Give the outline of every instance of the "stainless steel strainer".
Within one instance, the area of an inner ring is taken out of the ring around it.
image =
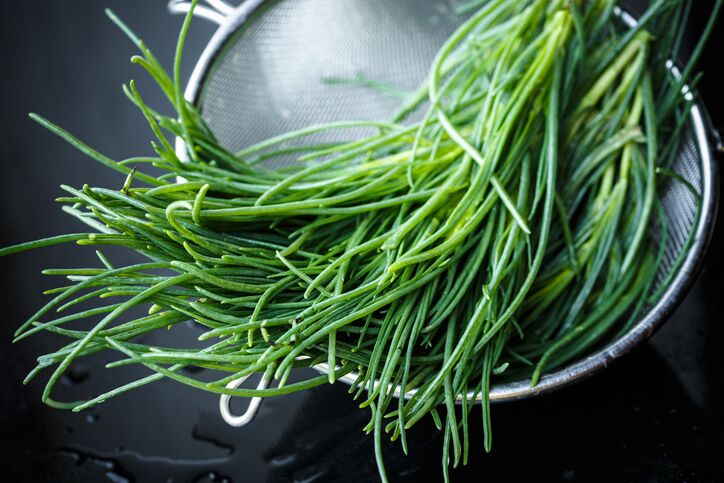
[[[321,81],[325,78],[354,78],[360,75],[407,90],[413,90],[422,82],[438,49],[463,19],[453,12],[461,0],[246,0],[239,6],[232,6],[221,0],[207,0],[194,11],[196,15],[218,23],[219,27],[195,67],[186,92],[187,98],[197,105],[221,143],[233,151],[283,132],[322,122],[356,119],[388,119],[400,104],[400,100],[352,84],[330,85]],[[712,154],[722,147],[716,132],[710,128],[703,105],[697,103],[692,110],[690,124],[673,168],[701,193],[701,213],[697,219],[697,200],[681,183],[673,182],[664,189],[663,204],[671,229],[664,262],[656,282],[661,284],[693,228],[695,239],[682,265],[659,301],[651,306],[630,331],[597,352],[544,377],[533,388],[528,380],[496,385],[491,390],[490,399],[497,402],[527,398],[572,384],[603,369],[612,361],[651,336],[679,303],[698,272],[713,228],[717,203],[717,176]],[[230,413],[228,396],[221,399],[221,413],[229,424],[241,426],[252,420],[262,401],[254,397],[245,415],[237,417]],[[187,12],[191,3],[185,0],[172,0],[168,8],[175,13]],[[621,18],[633,25],[635,20],[620,10]],[[320,142],[338,141],[327,134]],[[356,377],[352,374],[341,380],[349,383]],[[684,94],[693,98],[694,94],[685,89]],[[183,154],[183,146],[178,144],[179,155]]]

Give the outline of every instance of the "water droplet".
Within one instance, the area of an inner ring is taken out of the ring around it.
[[[303,471],[293,475],[293,483],[318,483],[322,481],[325,477],[329,476],[330,472],[327,468],[321,468],[313,466],[305,468]]]
[[[104,469],[106,478],[113,483],[131,483],[131,478],[126,473],[114,460],[101,456],[99,456],[76,449],[60,448],[58,451],[74,460],[77,466],[81,466],[87,464],[92,464]]]
[[[281,468],[293,465],[297,460],[297,455],[294,453],[290,453],[288,454],[284,454],[273,456],[269,461],[269,466],[277,468]]]
[[[202,483],[206,482],[219,483],[231,483],[232,480],[228,477],[221,474],[215,471],[211,471],[198,477],[193,480],[194,483]]]
[[[412,467],[399,472],[398,475],[400,477],[404,477],[412,475],[418,472],[421,469],[418,467]]]
[[[105,473],[106,478],[109,480],[113,483],[130,483],[130,480],[123,476],[119,474],[112,471],[110,471]]]

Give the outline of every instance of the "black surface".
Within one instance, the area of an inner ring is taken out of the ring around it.
[[[2,323],[0,330],[0,447],[3,481],[111,481],[358,482],[376,481],[371,439],[360,433],[369,416],[350,401],[342,384],[268,401],[259,416],[247,429],[228,428],[218,414],[218,399],[167,381],[112,400],[92,412],[77,414],[52,409],[40,404],[41,380],[24,387],[20,382],[42,350],[54,347],[54,337],[42,336],[11,346],[11,333],[44,300],[40,292],[56,283],[38,272],[49,265],[78,266],[93,262],[93,251],[64,246],[0,260],[2,286]],[[681,308],[652,340],[601,375],[569,389],[532,401],[496,406],[493,411],[494,453],[484,456],[479,439],[474,439],[468,467],[453,472],[453,481],[724,481],[723,337],[721,229],[716,234],[702,274]],[[121,186],[123,179],[83,157],[32,123],[25,114],[35,110],[56,121],[117,159],[150,152],[148,128],[118,87],[135,76],[148,103],[159,106],[161,99],[141,72],[126,62],[134,49],[104,17],[103,8],[110,5],[138,31],[160,58],[170,60],[181,19],[168,16],[164,0],[26,0],[4,4],[0,20],[0,46],[3,52],[0,85],[4,100],[0,115],[0,246],[73,230],[78,226],[53,203],[60,183]],[[440,439],[431,427],[422,425],[411,433],[411,455],[405,458],[396,444],[385,452],[392,481],[440,481]],[[719,28],[701,66],[707,72],[700,89],[716,123],[724,124],[720,99],[724,76],[717,72],[723,37]],[[97,371],[102,359],[92,366],[76,366],[64,385],[77,396],[92,395],[107,387],[118,373]],[[188,43],[186,75],[214,28],[200,20],[194,24]],[[711,2],[696,1],[695,28],[705,20]],[[470,435],[481,434],[474,425]]]

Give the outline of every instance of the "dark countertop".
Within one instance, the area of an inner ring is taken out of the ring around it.
[[[11,333],[44,300],[40,292],[55,283],[39,271],[58,262],[70,267],[93,261],[93,251],[57,247],[1,260],[3,316],[0,332],[0,426],[4,481],[111,481],[358,482],[376,481],[371,438],[365,438],[360,428],[367,422],[368,411],[357,409],[341,384],[267,401],[257,419],[245,429],[230,428],[220,420],[217,397],[165,381],[112,400],[94,411],[78,414],[52,409],[40,404],[41,381],[22,387],[21,380],[34,363],[35,356],[55,343],[52,336],[40,336],[12,346]],[[718,345],[724,339],[722,229],[716,233],[702,273],[685,301],[667,324],[650,341],[602,374],[566,390],[530,401],[495,406],[493,412],[494,443],[492,455],[483,455],[481,440],[472,445],[470,466],[453,472],[453,481],[632,481],[637,482],[724,481],[724,351]],[[76,185],[88,182],[116,187],[122,179],[83,157],[30,121],[25,112],[37,110],[115,158],[150,152],[148,127],[120,91],[120,84],[136,76],[145,99],[153,106],[161,100],[140,71],[126,62],[134,49],[103,15],[103,7],[111,6],[136,29],[161,59],[170,60],[181,20],[167,15],[164,1],[76,0],[27,0],[10,4],[0,18],[0,39],[4,68],[0,81],[5,98],[0,115],[0,246],[73,230],[75,225],[53,202],[61,183]],[[404,457],[397,443],[386,450],[386,462],[394,481],[439,481],[441,439],[428,424],[412,431],[411,456]],[[724,76],[716,71],[723,37],[720,28],[704,58],[701,90],[716,124],[724,125],[720,91]],[[113,373],[96,371],[102,360],[93,366],[76,366],[63,385],[88,395],[108,386]],[[187,75],[214,28],[200,20],[193,25],[187,51]],[[700,26],[712,2],[697,1],[694,9],[695,23]],[[474,424],[470,435],[481,434]]]

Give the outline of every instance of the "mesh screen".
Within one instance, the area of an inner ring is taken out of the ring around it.
[[[664,282],[682,250],[684,249],[692,227],[697,221],[697,211],[698,201],[696,196],[680,180],[668,179],[663,184],[663,188],[661,192],[663,208],[668,225],[668,239],[666,244],[664,257],[655,282],[657,288]],[[679,148],[678,154],[672,166],[672,170],[679,174],[682,178],[689,182],[698,193],[702,191],[702,182],[701,157],[692,131],[688,130]],[[656,241],[661,242],[661,227],[656,226],[652,236]]]
[[[414,91],[425,78],[436,52],[461,21],[453,9],[461,1],[379,0],[295,0],[269,2],[241,30],[235,33],[211,67],[200,97],[202,113],[223,145],[234,151],[274,135],[318,123],[346,120],[389,119],[402,100],[360,85],[330,84],[326,80],[364,78],[406,92]],[[337,133],[329,133],[326,138],[308,138],[313,142],[336,141],[358,137],[366,132],[347,130]]]

